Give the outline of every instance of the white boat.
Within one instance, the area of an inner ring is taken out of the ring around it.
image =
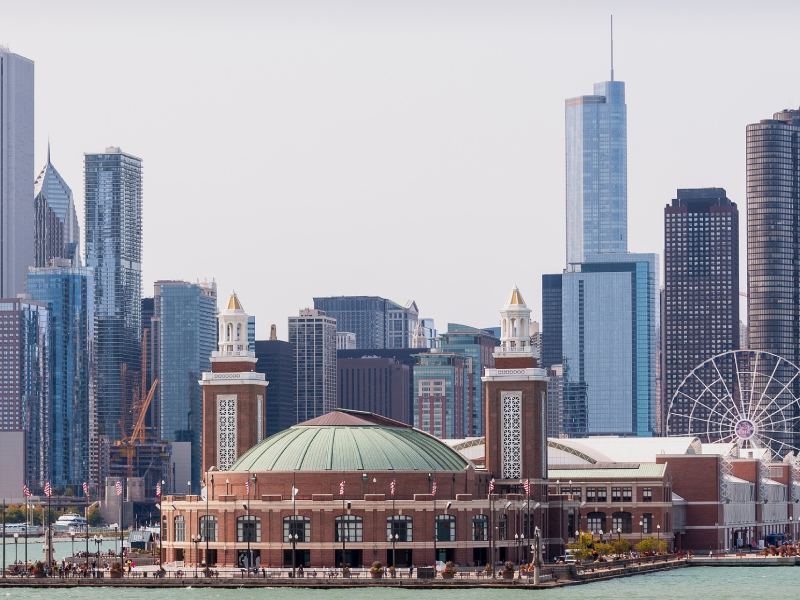
[[[85,531],[88,524],[86,518],[74,513],[71,513],[60,516],[55,524],[55,532],[74,531]]]
[[[35,536],[43,533],[43,528],[39,526],[35,525],[20,523],[22,524],[7,524],[4,530],[6,535],[12,535],[16,533],[22,535],[26,534],[30,536]]]

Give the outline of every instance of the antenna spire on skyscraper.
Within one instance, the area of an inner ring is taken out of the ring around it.
[[[613,15],[611,15],[611,47],[610,45],[611,53],[611,80],[613,83],[614,79],[614,75],[613,54]]]

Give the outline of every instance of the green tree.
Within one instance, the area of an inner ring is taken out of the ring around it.
[[[18,504],[12,504],[7,507],[6,512],[6,523],[23,523],[25,520],[25,516],[24,511]]]
[[[100,526],[104,521],[101,513],[99,509],[95,506],[91,506],[88,510],[87,517],[88,524],[93,527]]]
[[[613,553],[614,549],[611,544],[606,543],[596,542],[594,545],[594,550],[598,555],[603,557]]]
[[[574,550],[573,554],[577,560],[585,560],[591,557],[594,540],[592,534],[585,532],[580,532],[577,541],[566,545],[568,549]]]
[[[620,538],[620,539],[612,541],[611,545],[615,554],[621,555],[629,553],[631,549],[631,542],[624,538]]]

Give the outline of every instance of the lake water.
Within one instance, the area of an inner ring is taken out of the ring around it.
[[[65,540],[57,538],[54,541],[54,558],[59,560],[72,555],[73,547],[75,552],[87,549],[85,538],[76,537],[74,543],[69,539]],[[5,556],[7,565],[14,564],[15,556],[20,560],[24,560],[25,554],[24,538],[18,538],[16,548],[13,537],[5,537]],[[27,551],[29,560],[44,560],[44,536],[28,537]],[[99,547],[102,552],[113,551],[119,552],[120,542],[117,536],[116,541],[108,537],[113,535],[113,531],[109,535],[104,534],[104,538]],[[97,551],[98,545],[94,543],[90,537],[89,550],[92,554]],[[0,562],[2,562],[2,554],[0,554]],[[0,536],[0,545],[2,540]]]
[[[115,600],[264,600],[267,596],[271,600],[373,600],[377,597],[389,600],[517,600],[529,599],[533,593],[537,599],[558,600],[621,600],[641,598],[648,600],[737,600],[754,596],[780,600],[797,598],[796,584],[800,573],[800,569],[789,567],[692,567],[671,571],[616,579],[608,581],[538,591],[526,590],[498,590],[478,589],[425,591],[405,589],[384,588],[313,590],[300,588],[214,589],[195,588],[135,589],[113,589]],[[106,600],[111,588],[28,589],[10,588],[0,590],[0,598],[62,600],[72,599],[91,600]]]

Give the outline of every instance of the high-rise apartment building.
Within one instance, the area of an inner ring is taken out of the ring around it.
[[[85,154],[85,264],[94,270],[95,281],[98,433],[109,437],[112,442],[121,438],[120,421],[130,428],[130,412],[124,409],[131,400],[140,369],[142,225],[142,159],[123,152],[117,147],[108,147],[103,153]]]
[[[594,84],[594,95],[582,96],[566,100],[566,195],[567,217],[567,266],[583,262],[592,254],[621,253],[627,252],[627,123],[624,82],[614,81],[612,69],[612,80]]]
[[[675,392],[692,370],[709,357],[739,348],[739,269],[738,208],[727,198],[725,190],[720,188],[678,189],[676,198],[665,209],[665,277],[662,338],[663,342],[662,361],[664,413],[669,407]],[[673,412],[691,411],[696,407],[682,394],[673,405]],[[678,423],[689,424],[686,420],[676,419],[670,428],[669,435],[689,435],[694,432],[675,430]],[[701,383],[689,381],[683,393],[689,397],[700,397],[702,389],[694,396],[692,388]]]
[[[296,424],[297,408],[295,393],[296,385],[294,367],[295,360],[294,347],[290,342],[276,339],[255,341],[256,372],[263,373],[268,383],[265,393],[265,411],[269,418],[266,421],[266,438]]]
[[[337,387],[338,391],[338,408],[371,412],[411,425],[412,412],[408,394],[411,372],[410,367],[393,358],[363,357],[362,358],[338,359]]]
[[[800,364],[800,109],[787,109],[774,114],[771,118],[746,126],[748,303],[748,341],[750,350],[771,352],[796,365]],[[796,446],[800,433],[773,433],[777,449],[783,442]],[[791,379],[791,373],[787,370],[775,374],[777,378],[788,382],[795,397],[800,396],[800,382]]]
[[[35,180],[34,187],[35,237],[34,262],[36,267],[50,267],[52,259],[61,258],[70,260],[74,266],[79,267],[81,263],[79,244],[80,244],[80,230],[72,191],[52,164],[50,158],[50,150],[48,145],[47,162]]]
[[[25,431],[25,466],[28,485],[44,485],[51,473],[47,459],[51,451],[50,423],[51,419],[50,395],[51,387],[51,340],[49,311],[44,303],[25,298],[0,299],[0,356],[0,431]]]
[[[543,368],[549,369],[555,365],[562,365],[563,357],[562,334],[562,274],[543,274],[542,279],[542,350],[540,362]]]
[[[562,338],[564,361],[563,409],[573,411],[573,427],[564,426],[564,433],[574,437],[592,435],[648,436],[654,434],[656,409],[656,352],[659,342],[660,318],[658,255],[623,253],[619,254],[589,256],[588,261],[575,266],[576,270],[562,274]]]
[[[356,335],[357,349],[412,348],[413,335],[419,318],[419,312],[416,304],[413,300],[401,301],[394,301],[378,297],[358,296],[342,296],[336,297],[314,298],[314,309],[325,311],[326,315],[336,319],[338,331],[352,332]]]
[[[177,442],[191,442],[192,479],[198,482],[201,478],[202,402],[200,383],[202,373],[211,371],[210,357],[217,347],[217,291],[215,282],[158,281],[154,285],[154,311],[157,316],[159,345],[158,354],[160,383],[156,391],[158,399],[157,426],[160,431],[160,439]]]
[[[434,353],[417,354],[417,363],[413,368],[414,399],[413,401],[414,427],[440,438],[454,439],[466,437],[464,411],[471,403],[472,388],[468,357],[458,353],[441,351]]]
[[[9,51],[6,47],[0,46],[0,298],[13,298],[24,291],[28,267],[34,266],[34,212],[32,176],[34,172],[34,62]]]
[[[747,229],[748,273],[748,311],[749,343],[751,349],[771,352],[798,365],[800,358],[800,109],[777,112],[772,118],[747,126]]]
[[[484,435],[485,431],[484,423],[485,405],[483,390],[481,379],[485,374],[486,369],[494,368],[494,361],[493,354],[499,343],[499,339],[483,330],[459,324],[449,323],[447,332],[441,335],[441,351],[462,354],[468,359],[466,366],[469,376],[470,392],[464,396],[469,403],[460,409],[459,414],[463,416],[464,421],[459,426],[467,437]]]
[[[295,354],[296,408],[296,422],[303,422],[330,412],[336,407],[337,395],[337,361],[336,338],[337,320],[321,310],[315,309],[302,309],[297,317],[289,317],[289,342],[293,345]]]
[[[28,273],[27,289],[32,297],[46,306],[49,314],[50,349],[49,354],[49,415],[46,442],[47,452],[44,460],[51,484],[64,488],[71,485],[77,492],[84,481],[96,481],[96,404],[93,378],[95,365],[94,344],[94,283],[92,269],[83,267],[72,267],[67,259],[56,259],[53,267],[32,268]]]

